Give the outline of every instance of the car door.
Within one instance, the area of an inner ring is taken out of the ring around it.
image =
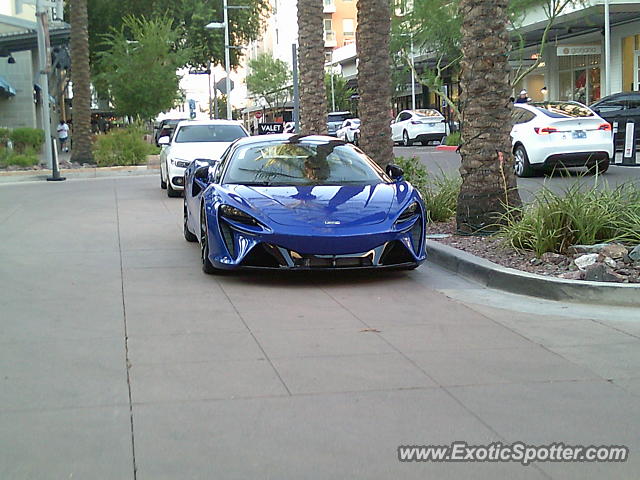
[[[532,128],[527,129],[527,124],[537,116],[533,113],[523,108],[514,107],[512,118],[513,125],[511,131],[512,145],[515,145],[516,142],[520,142],[524,145],[526,150],[530,139],[534,131]]]
[[[406,127],[407,121],[411,119],[411,113],[406,111],[402,111],[398,116],[395,123],[392,126],[392,139],[395,141],[401,141],[403,132]]]
[[[602,102],[593,107],[594,112],[611,124],[613,129],[616,148],[618,150],[623,148],[626,128],[626,124],[630,110],[627,108],[629,103],[629,98],[625,97],[617,97]]]

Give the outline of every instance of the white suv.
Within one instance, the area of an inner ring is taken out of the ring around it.
[[[430,142],[437,141],[443,144],[449,132],[448,126],[444,116],[436,110],[432,109],[426,109],[424,110],[407,110],[400,112],[396,119],[392,123],[391,128],[393,141],[397,143],[401,143],[405,146],[410,146],[416,141],[421,142],[422,145],[426,145]]]
[[[249,135],[240,122],[224,120],[202,120],[198,121],[183,121],[178,124],[171,138],[167,136],[159,138],[158,143],[163,147],[160,156],[161,189],[166,189],[168,197],[179,197],[184,187],[184,171],[194,159],[199,158],[211,160],[218,159],[230,144],[237,139]]]

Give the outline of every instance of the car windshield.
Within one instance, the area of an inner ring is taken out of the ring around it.
[[[581,118],[594,116],[594,113],[587,107],[579,103],[565,102],[535,102],[528,105],[534,106],[546,115],[552,118]]]
[[[177,132],[175,140],[176,143],[220,142],[232,142],[239,138],[247,136],[246,132],[238,125],[190,125],[188,126],[182,126]]]
[[[441,113],[436,110],[431,109],[427,109],[425,110],[417,110],[414,112],[416,116],[423,117],[442,117]]]
[[[328,141],[326,142],[300,142],[264,143],[239,147],[233,154],[222,183],[252,185],[368,185],[392,181],[366,155],[340,141]]]
[[[344,113],[334,113],[328,114],[327,120],[329,123],[338,122],[342,122],[345,120],[349,119],[352,115],[348,112]]]

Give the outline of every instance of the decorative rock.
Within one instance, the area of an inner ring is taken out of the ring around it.
[[[595,253],[583,255],[575,259],[574,262],[580,270],[584,270],[588,267],[597,263],[599,254]]]
[[[585,276],[585,272],[580,270],[575,270],[577,271],[568,272],[561,275],[560,276],[561,278],[573,280],[583,280]]]
[[[586,245],[575,245],[568,247],[567,252],[571,254],[583,254],[598,253],[604,248],[611,244],[603,243],[602,244]]]
[[[601,249],[599,253],[614,260],[621,259],[627,254],[627,249],[625,246],[618,244],[612,244],[608,245]]]
[[[634,262],[640,262],[640,245],[638,245],[630,251],[628,255],[630,259]]]
[[[609,282],[616,282],[621,283],[627,281],[627,277],[622,275],[618,274],[610,269],[605,265],[601,263],[596,263],[586,267],[584,279],[588,281]]]
[[[612,268],[617,268],[617,264],[616,261],[609,257],[605,255],[601,252],[598,256],[597,261],[599,263],[603,263]]]

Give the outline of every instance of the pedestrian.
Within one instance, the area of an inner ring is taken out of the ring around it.
[[[528,96],[528,94],[527,90],[523,89],[524,90],[521,90],[519,95],[517,99],[516,98],[514,103],[527,103],[531,100]]]
[[[69,150],[67,143],[69,135],[69,127],[64,120],[60,120],[60,121],[57,127],[57,132],[61,150],[63,152],[68,152]]]

